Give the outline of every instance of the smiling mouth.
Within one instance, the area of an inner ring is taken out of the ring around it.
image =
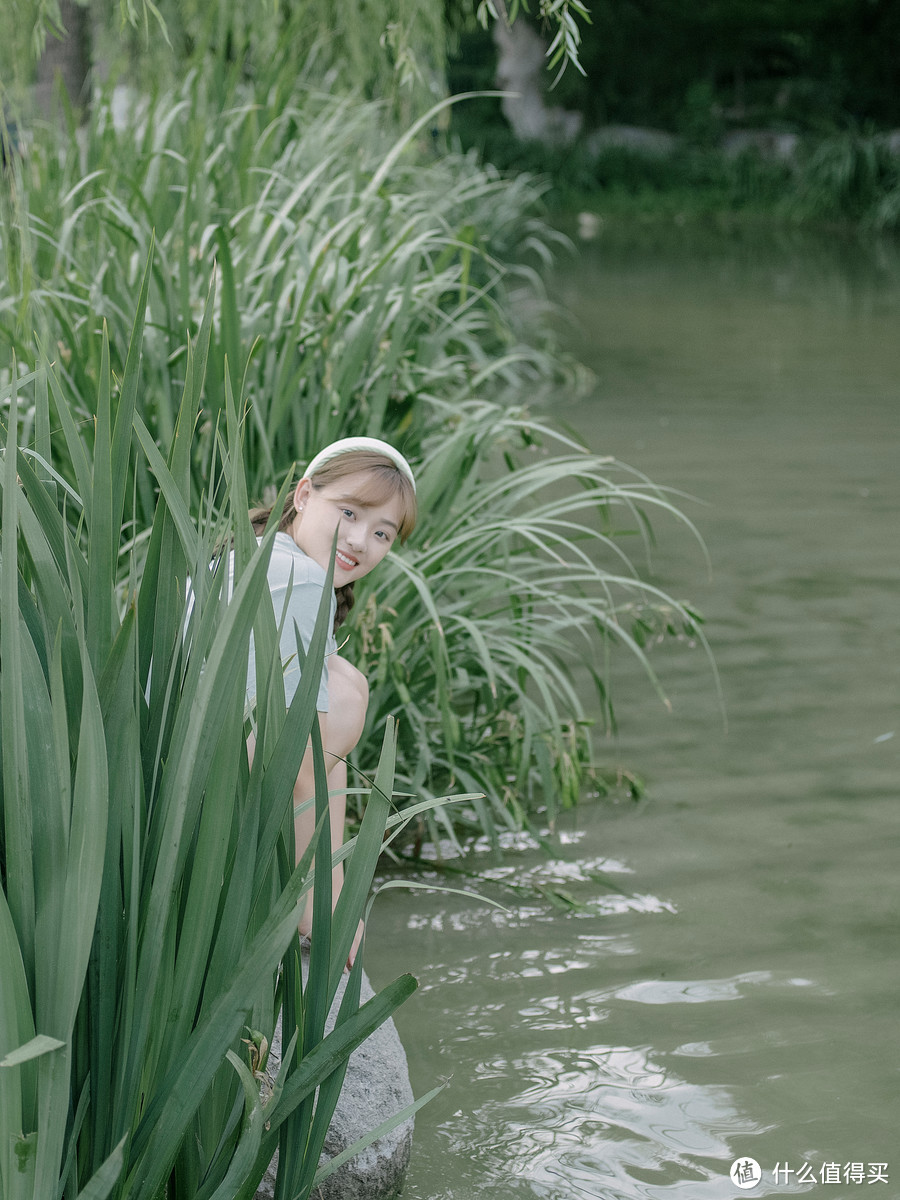
[[[336,550],[336,556],[337,562],[346,569],[349,570],[355,568],[358,564],[358,560],[349,557],[339,550]]]

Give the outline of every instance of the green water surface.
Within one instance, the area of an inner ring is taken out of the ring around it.
[[[709,546],[712,577],[692,537],[670,521],[661,524],[650,577],[703,610],[721,676],[728,725],[725,732],[708,667],[697,647],[662,644],[651,655],[673,706],[668,713],[623,654],[614,668],[620,736],[597,745],[601,761],[635,767],[648,783],[643,802],[585,804],[564,823],[554,858],[526,846],[510,852],[496,876],[565,887],[585,908],[568,916],[537,900],[503,897],[506,913],[458,896],[389,892],[376,903],[366,963],[376,985],[407,969],[419,977],[421,989],[396,1017],[417,1095],[448,1076],[450,1086],[419,1116],[406,1200],[570,1200],[723,1200],[741,1195],[900,1198],[900,998],[898,621],[900,589],[900,259],[897,246],[795,236],[703,235],[676,231],[642,236],[601,232],[550,280],[569,345],[597,373],[594,393],[559,410],[598,452],[610,453],[704,503],[682,502]],[[747,1191],[730,1182],[730,1166],[749,1155],[761,1165],[763,1181]]]

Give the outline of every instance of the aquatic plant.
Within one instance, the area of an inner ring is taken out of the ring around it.
[[[6,1200],[51,1196],[152,1200],[165,1188],[170,1200],[226,1200],[251,1195],[282,1135],[279,1195],[308,1196],[349,1053],[416,987],[404,976],[360,1008],[360,956],[349,979],[335,1030],[325,1037],[324,1024],[390,823],[395,731],[390,720],[358,837],[347,846],[346,883],[332,920],[327,788],[320,742],[315,738],[315,677],[324,652],[328,607],[323,603],[302,686],[285,716],[274,619],[264,574],[274,528],[258,547],[249,527],[237,405],[229,393],[197,519],[190,509],[190,456],[212,329],[213,295],[185,360],[185,381],[173,437],[164,458],[140,414],[141,352],[150,269],[140,283],[124,373],[114,389],[109,339],[101,337],[92,445],[72,418],[67,380],[45,360],[4,386],[0,608],[0,740],[3,749],[0,818],[0,1189]],[[311,731],[321,774],[317,787],[318,840],[294,869],[292,786]],[[137,458],[152,475],[159,495],[140,571],[133,550],[121,552],[119,533]],[[256,636],[259,692],[255,755],[248,762],[244,706],[250,629]],[[261,1092],[259,1075],[279,1008],[284,1016],[284,1061],[273,1090]],[[298,906],[312,887],[315,913],[308,982],[301,985]],[[229,602],[214,548],[233,532],[239,579]],[[58,468],[51,430],[58,422],[74,473],[68,480]]]

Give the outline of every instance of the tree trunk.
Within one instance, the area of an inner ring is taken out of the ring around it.
[[[61,38],[48,34],[44,52],[38,63],[35,97],[38,110],[50,120],[59,115],[56,86],[64,88],[69,102],[80,120],[90,104],[91,36],[90,14],[87,7],[70,0],[58,0],[64,33]]]
[[[544,97],[546,66],[546,45],[538,33],[520,18],[510,26],[505,20],[497,20],[493,27],[493,38],[498,51],[496,78],[498,88],[507,94],[501,102],[501,109],[519,142],[536,141],[549,146],[563,146],[571,143],[580,130],[583,119],[580,113],[546,105]]]

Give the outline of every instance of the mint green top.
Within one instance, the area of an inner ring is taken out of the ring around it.
[[[280,650],[283,667],[286,705],[290,705],[300,680],[301,672],[297,661],[295,626],[298,631],[304,649],[308,651],[326,579],[326,571],[301,550],[287,533],[279,532],[275,536],[268,571],[268,582],[273,603],[276,625],[281,627]],[[325,659],[318,691],[317,711],[328,712],[328,655],[336,653],[336,643],[333,632],[336,599],[332,591],[330,605],[329,628]],[[256,697],[255,648],[251,634],[248,668],[247,697],[251,703]],[[233,558],[229,565],[229,591],[233,585]]]

